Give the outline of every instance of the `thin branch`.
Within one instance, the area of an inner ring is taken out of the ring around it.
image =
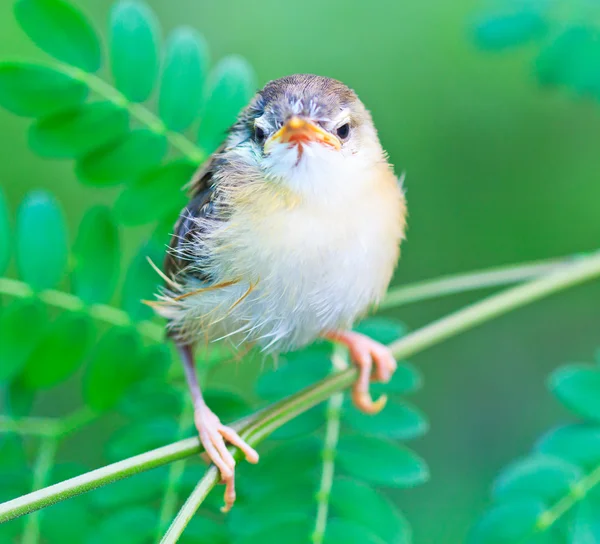
[[[21,435],[29,435],[41,437],[54,437],[58,435],[62,425],[58,419],[50,418],[39,418],[35,417],[13,418],[6,416],[0,415],[0,433],[13,433]]]
[[[33,476],[33,491],[37,490],[43,487],[46,483],[52,468],[58,445],[58,440],[54,437],[47,437],[42,440],[36,461],[35,462]],[[22,539],[22,544],[36,544],[39,540],[40,535],[39,524],[39,517],[37,512],[34,512],[26,521]]]
[[[546,275],[572,263],[577,256],[531,262],[518,265],[510,265],[462,274],[458,274],[410,284],[390,289],[379,306],[379,310],[387,309],[439,297],[482,289],[509,285],[532,279]]]
[[[156,342],[164,342],[164,327],[156,323],[149,321],[133,322],[126,312],[113,306],[98,304],[87,305],[82,299],[72,294],[56,290],[46,290],[36,293],[28,283],[8,278],[0,277],[0,294],[26,299],[36,297],[47,305],[71,312],[84,312],[94,319],[115,326],[135,326],[140,334]]]
[[[335,471],[335,458],[339,437],[341,413],[344,397],[344,392],[333,394],[329,399],[327,409],[326,426],[324,446],[322,454],[323,460],[321,479],[317,496],[317,512],[312,539],[313,544],[323,544],[328,518],[330,497]],[[348,352],[339,345],[336,345],[332,358],[334,369],[338,372],[345,370],[349,365]]]
[[[415,354],[442,341],[499,316],[555,293],[600,276],[600,251],[544,277],[489,297],[454,313],[402,338],[390,346],[397,358],[401,359]],[[4,522],[114,481],[199,453],[200,447],[198,438],[194,437],[168,445],[96,470],[26,495],[0,505],[0,522]],[[272,432],[290,420],[351,385],[358,375],[354,367],[327,378],[308,388],[268,408],[238,422],[234,425],[244,439],[252,445],[258,443]],[[216,480],[210,487],[216,485]]]
[[[171,145],[179,151],[193,163],[198,164],[206,159],[206,153],[182,134],[169,130],[161,119],[141,104],[132,103],[118,90],[100,78],[94,75],[69,65],[61,63],[53,63],[51,67],[78,81],[82,82],[94,92],[120,108],[128,110],[132,116],[154,133],[165,136]]]

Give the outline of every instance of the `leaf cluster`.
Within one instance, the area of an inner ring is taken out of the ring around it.
[[[532,2],[524,2],[520,0],[505,0],[491,13],[481,17],[474,27],[474,38],[477,45],[484,50],[499,51],[532,44],[538,45],[540,49],[534,62],[534,72],[541,85],[555,87],[564,87],[576,95],[600,100],[600,77],[597,72],[600,61],[600,29],[595,22],[598,18],[598,6],[594,3],[583,0],[550,2],[546,1]]]
[[[494,503],[474,529],[470,540],[471,544],[514,544],[518,543],[569,544],[591,544],[600,541],[600,402],[600,358],[595,364],[573,364],[558,369],[549,378],[548,387],[557,400],[577,417],[580,421],[555,428],[540,438],[530,454],[506,467],[495,481],[492,493]]]
[[[168,35],[163,46],[161,28],[153,11],[141,0],[122,0],[111,9],[108,32],[108,59],[103,54],[104,47],[95,29],[81,12],[66,0],[17,0],[13,9],[18,23],[32,41],[54,59],[47,63],[0,62],[0,106],[18,115],[35,119],[29,130],[29,146],[44,159],[74,159],[76,175],[82,183],[96,187],[119,186],[123,188],[114,205],[114,215],[117,221],[126,225],[159,224],[158,233],[163,236],[187,201],[182,188],[197,167],[222,141],[226,131],[255,90],[255,76],[249,64],[240,56],[225,57],[212,67],[208,45],[199,33],[188,27],[177,28]],[[98,73],[110,72],[110,81],[104,81]]]

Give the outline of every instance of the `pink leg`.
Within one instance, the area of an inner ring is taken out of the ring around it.
[[[350,352],[350,356],[359,369],[359,376],[353,387],[352,396],[355,407],[366,413],[375,414],[383,410],[388,398],[384,395],[375,401],[371,398],[369,387],[373,367],[375,367],[374,378],[382,382],[388,382],[391,378],[397,367],[394,356],[387,347],[362,334],[351,331],[337,331],[323,335],[328,339],[346,345]]]
[[[185,345],[177,345],[183,361],[186,377],[194,404],[194,415],[195,425],[199,433],[200,440],[205,449],[205,454],[208,459],[213,462],[220,472],[222,481],[226,486],[224,498],[225,504],[221,511],[228,512],[234,504],[236,498],[235,485],[235,461],[227,446],[226,442],[240,449],[244,454],[248,462],[257,463],[259,459],[257,452],[244,441],[235,430],[222,424],[220,420],[205,403],[198,383],[191,346]]]

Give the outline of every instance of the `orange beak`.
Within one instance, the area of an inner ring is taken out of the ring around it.
[[[276,132],[266,141],[264,149],[267,154],[275,143],[279,143],[300,144],[312,142],[318,142],[324,145],[328,145],[337,150],[341,149],[341,142],[334,136],[317,125],[305,119],[295,116],[293,116]]]

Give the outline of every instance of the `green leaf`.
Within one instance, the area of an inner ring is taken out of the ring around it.
[[[231,391],[215,389],[207,389],[204,395],[206,402],[214,412],[218,414],[220,419],[225,423],[229,423],[248,415],[251,413],[252,409],[249,403],[240,395],[235,392]]]
[[[335,519],[333,519],[328,522],[325,534],[324,544],[389,544],[384,541],[368,530],[360,525],[351,521]],[[369,509],[372,506],[368,505]]]
[[[539,517],[545,510],[544,504],[534,499],[521,499],[502,504],[488,512],[476,526],[470,536],[469,544],[511,544],[525,541],[529,544],[537,541],[531,538],[534,528]]]
[[[503,471],[494,484],[493,495],[497,501],[506,501],[524,498],[533,498],[551,503],[568,493],[572,485],[578,482],[584,475],[580,468],[559,458],[541,454],[534,454],[521,460],[516,461]]]
[[[255,75],[251,67],[246,60],[238,56],[230,56],[221,60],[210,73],[207,83],[205,103],[202,116],[198,142],[208,154],[213,152],[224,139],[226,131],[236,120],[239,113],[248,103],[256,89]]]
[[[84,216],[80,225],[73,252],[74,257],[73,284],[74,293],[88,304],[109,302],[119,277],[120,249],[119,234],[109,209],[102,206],[97,206],[88,210]]]
[[[3,308],[0,314],[0,382],[6,382],[19,373],[27,361],[44,331],[46,320],[44,308],[40,303],[34,300],[17,300]]]
[[[0,63],[0,106],[17,115],[28,117],[36,117],[48,115],[75,106],[84,101],[88,93],[88,88],[81,82],[75,80],[64,74],[50,68],[32,64],[13,62]]]
[[[475,41],[481,48],[491,50],[499,50],[511,47],[522,45],[542,37],[548,32],[548,26],[547,22],[542,14],[538,12],[528,11],[519,11],[514,13],[490,17],[480,22],[475,29]]]
[[[407,332],[404,324],[393,319],[377,317],[370,317],[360,322],[355,328],[355,330],[383,344],[388,345],[404,336]]]
[[[22,379],[24,386],[34,389],[50,388],[70,377],[82,363],[91,345],[93,334],[93,329],[91,321],[86,315],[78,314],[64,313],[53,323],[48,327],[47,331],[29,358]]]
[[[54,158],[78,158],[121,137],[129,130],[129,117],[127,111],[109,102],[96,102],[83,104],[69,110],[39,119],[29,129],[29,144],[33,151],[43,157]]]
[[[261,374],[256,385],[256,391],[259,396],[268,400],[277,400],[294,393],[326,377],[331,371],[331,345],[323,343],[313,345],[302,350],[281,355],[281,359],[273,371]]]
[[[569,544],[597,544],[600,540],[600,505],[597,501],[584,500],[575,507],[568,521],[566,530]]]
[[[208,45],[202,36],[192,28],[184,27],[175,30],[167,42],[165,59],[159,98],[159,113],[168,128],[172,130],[181,132],[188,128],[199,115],[203,97],[199,90],[203,88],[209,63]]]
[[[243,493],[257,497],[273,492],[274,488],[279,486],[282,481],[289,483],[290,477],[296,477],[302,482],[311,481],[316,485],[323,447],[322,441],[313,437],[309,437],[285,442],[266,452],[261,452],[260,461],[257,465],[242,463],[236,468],[236,482]]]
[[[129,394],[123,398],[120,407],[119,412],[133,419],[145,418],[158,416],[171,417],[175,420],[179,415],[184,401],[191,402],[189,398],[184,398],[180,392],[174,389],[170,389],[163,383],[161,384],[145,382],[135,389]]]
[[[10,261],[11,253],[11,240],[12,236],[11,231],[11,227],[9,215],[8,205],[3,191],[0,188],[0,276],[4,274]]]
[[[165,418],[161,418],[138,422],[129,425],[114,434],[108,444],[107,451],[108,458],[115,461],[123,459],[146,452],[152,449],[167,445],[178,438],[178,426],[176,420]]]
[[[17,376],[9,385],[6,391],[6,399],[7,413],[13,417],[19,418],[30,415],[32,410],[36,395],[34,391],[24,386],[21,380]]]
[[[409,544],[413,541],[411,529],[406,519],[396,507],[393,502],[377,491],[361,482],[345,478],[335,478],[330,497],[331,508],[334,516],[351,520],[370,531],[387,544]]]
[[[32,191],[26,195],[18,210],[17,219],[17,235],[16,248],[18,268],[21,278],[35,289],[40,290],[52,288],[58,284],[62,278],[66,267],[68,254],[66,226],[62,211],[59,205],[52,195],[44,191]]]
[[[49,507],[41,512],[40,529],[41,534],[44,535],[44,541],[59,543],[72,543],[80,541],[82,535],[91,534],[94,523],[94,517],[87,503],[86,497],[77,497],[72,500],[56,504]]]
[[[142,302],[144,300],[152,300],[162,281],[160,277],[148,262],[148,258],[158,267],[162,266],[162,262],[164,257],[164,249],[150,242],[141,247],[139,252],[134,258],[128,268],[123,288],[122,303],[123,309],[129,314],[132,319],[137,320],[150,319],[153,315],[153,310]]]
[[[106,145],[99,148],[86,155],[77,163],[76,172],[80,180],[89,185],[107,186],[116,184],[133,179],[142,174],[154,168],[160,164],[167,151],[167,141],[164,136],[145,129],[138,129],[128,133]]]
[[[92,27],[82,13],[69,3],[62,0],[19,0],[14,7],[16,19],[25,32],[36,45],[46,52],[59,60],[88,72],[96,72],[101,66],[101,48],[98,37]]]
[[[361,412],[351,405],[346,406],[343,413],[343,421],[361,434],[407,440],[421,436],[429,430],[429,424],[425,415],[415,407],[407,403],[391,398],[381,412],[375,415],[368,415]]]
[[[379,395],[383,393],[404,395],[416,392],[422,388],[423,380],[421,372],[415,367],[408,363],[400,363],[390,382],[386,384],[380,383],[376,383],[372,384],[371,389],[373,395]]]
[[[132,477],[117,481],[107,486],[99,488],[90,493],[89,497],[94,506],[98,508],[107,510],[121,508],[125,506],[134,505],[160,497],[166,485],[169,467],[159,467],[149,471],[137,474]]]
[[[94,410],[101,411],[109,410],[115,406],[134,383],[143,376],[144,370],[139,363],[140,342],[137,333],[130,329],[112,328],[100,340],[88,365],[84,376],[83,391],[84,400],[88,406]]]
[[[142,508],[132,508],[124,510],[117,511],[104,519],[96,527],[86,540],[87,544],[144,544],[154,539],[157,523],[157,512],[150,509]]]
[[[187,198],[183,188],[191,178],[197,167],[184,160],[178,160],[157,168],[141,177],[126,187],[117,200],[115,206],[115,213],[120,222],[126,225],[139,225],[154,222],[158,219],[163,217],[173,210],[181,210],[187,202]]]
[[[282,535],[285,535],[285,544],[307,544],[310,540],[310,535],[313,528],[309,520],[303,521],[295,521],[282,523],[269,527],[257,533],[242,536],[233,540],[233,544],[282,544]]]
[[[117,88],[129,99],[134,102],[143,102],[148,99],[154,87],[158,71],[159,24],[154,13],[144,2],[124,0],[119,2],[112,8],[110,20],[110,53],[113,77]]]
[[[311,434],[322,428],[325,424],[325,417],[326,411],[325,406],[321,404],[294,418],[272,433],[272,438],[275,439],[285,440]]]
[[[561,34],[541,53],[536,62],[536,69],[538,78],[543,85],[564,85],[576,91],[582,95],[590,95],[596,98],[600,98],[600,75],[597,68],[600,63],[600,34],[597,28],[590,25],[582,25],[569,27]]]
[[[299,487],[286,485],[280,481],[280,487],[272,492],[263,496],[258,500],[250,500],[235,507],[228,516],[227,520],[230,531],[236,535],[249,535],[263,532],[266,528],[275,526],[279,524],[305,520],[311,513],[315,500],[316,489],[309,482]],[[268,511],[268,515],[263,514]]]
[[[373,484],[390,487],[405,488],[414,487],[427,481],[429,477],[429,472],[425,462],[412,451],[395,443],[371,437],[357,436],[342,436],[339,442],[337,459],[342,468],[349,474]]]
[[[595,420],[600,422],[600,368],[590,365],[571,365],[560,368],[550,375],[548,385],[553,394],[569,409],[582,417]]]
[[[574,424],[553,429],[541,438],[536,445],[536,450],[541,453],[562,458],[566,461],[592,469],[600,463],[600,426],[588,424]]]

